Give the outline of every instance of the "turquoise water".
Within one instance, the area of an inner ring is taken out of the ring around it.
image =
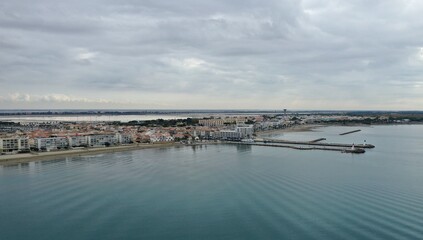
[[[280,148],[224,145],[141,150],[84,157],[61,158],[56,160],[0,167],[0,239],[178,239],[423,239],[423,125],[406,126],[384,126],[360,128],[363,132],[342,136],[337,135],[346,129],[337,127],[323,128],[313,132],[284,134],[281,138],[294,138],[298,136],[314,138],[326,137],[329,141],[361,142],[365,139],[377,147],[361,155],[355,155],[324,151],[302,151]]]

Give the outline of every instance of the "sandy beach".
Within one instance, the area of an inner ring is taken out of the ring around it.
[[[43,160],[50,160],[62,157],[82,156],[89,155],[93,155],[105,153],[126,151],[131,150],[145,149],[154,148],[162,148],[180,146],[185,146],[178,143],[164,143],[162,144],[138,144],[117,146],[113,147],[93,148],[76,149],[68,150],[57,151],[47,152],[37,152],[20,154],[10,155],[4,155],[0,156],[0,165],[4,165],[20,163]]]
[[[282,129],[276,129],[261,131],[256,132],[257,137],[262,137],[267,135],[274,134],[290,132],[302,132],[311,131],[316,128],[320,127],[324,127],[326,125],[318,125],[312,124],[314,125],[297,125],[290,127]]]

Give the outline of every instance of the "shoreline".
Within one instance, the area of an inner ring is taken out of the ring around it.
[[[263,136],[281,133],[294,132],[307,132],[312,131],[316,128],[322,127],[326,127],[325,125],[317,124],[309,124],[307,125],[296,125],[291,127],[280,129],[275,129],[260,131],[256,132],[257,137],[261,137]]]
[[[422,123],[418,122],[413,122],[409,123],[376,123],[372,124],[354,123],[349,123],[345,124],[339,123],[340,124],[335,123],[325,124],[326,123],[315,124],[295,125],[291,127],[280,129],[274,129],[261,131],[257,131],[256,134],[257,137],[261,137],[263,136],[281,133],[296,132],[307,132],[312,131],[317,128],[330,127],[359,127],[386,126],[393,126],[414,125],[423,125],[423,121]]]
[[[193,146],[219,144],[222,142],[206,142],[191,144],[184,144],[172,142],[170,143],[148,144],[136,144],[97,148],[89,148],[65,150],[48,152],[38,152],[9,155],[0,155],[0,166],[7,165],[25,163],[36,161],[43,161],[66,157],[73,157],[95,155],[106,153],[110,153],[128,151],[147,149]],[[368,127],[373,126],[389,126],[404,125],[406,124],[373,124],[369,125],[365,124],[349,124],[343,125],[339,124],[308,124],[306,125],[297,125],[282,129],[275,129],[256,132],[257,137],[262,137],[274,134],[278,134],[290,132],[308,132],[320,127],[341,126],[364,126]],[[418,124],[412,123],[407,125],[422,125]]]
[[[153,144],[131,145],[119,146],[99,148],[91,148],[77,149],[57,151],[47,152],[31,153],[27,153],[11,155],[6,155],[0,156],[0,165],[29,162],[33,161],[46,160],[51,160],[62,157],[70,157],[79,156],[96,155],[106,153],[120,152],[125,151],[142,149],[155,148],[176,146],[180,144],[173,143],[168,144]]]
[[[159,144],[148,144],[128,145],[118,146],[99,148],[91,148],[77,149],[57,151],[47,152],[31,153],[27,153],[11,155],[4,155],[0,156],[0,166],[5,165],[15,164],[26,163],[34,161],[40,161],[53,160],[58,158],[97,155],[105,153],[110,153],[128,151],[147,149],[160,148],[180,147],[189,146],[193,146],[211,144],[219,144],[217,143],[210,143],[188,144],[184,145],[179,143],[163,143]]]

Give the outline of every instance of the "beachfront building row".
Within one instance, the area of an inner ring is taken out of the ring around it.
[[[218,118],[204,119],[200,119],[199,121],[199,125],[203,126],[212,127],[222,127],[226,125],[235,124],[243,124],[246,122],[247,118],[245,117],[230,117],[228,118]]]
[[[0,137],[0,152],[20,152],[32,149],[40,151],[48,151],[60,149],[66,149],[78,147],[94,147],[111,146],[121,144],[129,144],[135,142],[147,142],[154,143],[178,141],[191,138],[205,140],[213,140],[217,139],[226,140],[234,140],[251,139],[254,131],[253,125],[239,124],[232,130],[220,130],[219,128],[201,127],[196,127],[189,129],[150,129],[146,131],[140,132],[129,129],[121,129],[125,133],[104,133],[81,135],[78,133],[72,133],[61,131],[51,132],[38,130],[30,133],[27,137],[20,137],[17,135],[13,137]]]
[[[254,125],[239,124],[233,129],[221,129],[223,130],[215,129],[196,129],[191,131],[193,132],[190,133],[193,138],[197,139],[203,139],[214,140],[212,139],[221,140],[234,140],[238,141],[242,139],[250,139],[253,137],[254,131]]]
[[[9,153],[26,151],[30,149],[29,145],[29,141],[28,138],[0,138],[0,153]]]
[[[40,150],[47,151],[61,149],[77,147],[94,147],[107,146],[121,144],[128,144],[132,143],[132,136],[128,134],[122,134],[118,133],[116,134],[104,134],[81,136],[55,137],[39,138],[34,139],[34,148]]]

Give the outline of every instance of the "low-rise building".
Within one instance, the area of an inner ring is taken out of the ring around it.
[[[241,133],[235,130],[221,130],[221,131],[216,133],[217,138],[219,138],[223,140],[240,140],[242,138]]]
[[[227,130],[221,130],[212,134],[213,138],[215,138],[223,140],[234,140],[249,139],[253,137],[254,129],[254,125],[237,125],[234,130],[230,130],[226,129]]]
[[[173,142],[174,140],[175,139],[171,136],[167,134],[154,134],[150,135],[150,141],[151,143],[166,142]]]
[[[133,139],[132,135],[130,134],[119,134],[117,135],[118,137],[118,142],[121,144],[129,144],[134,142]]]
[[[221,119],[200,119],[199,122],[200,125],[210,127],[215,127],[224,126],[225,124],[225,120]]]
[[[39,138],[35,139],[34,144],[35,142],[35,148],[42,151],[49,151],[54,150],[67,148],[70,146],[69,143],[69,139],[66,137],[50,137],[46,138]]]
[[[98,146],[115,145],[119,143],[119,138],[117,134],[102,134],[98,135],[92,135],[88,136],[88,142],[89,146]]]
[[[68,136],[69,146],[72,147],[84,147],[88,146],[88,136],[70,136],[69,138]]]
[[[17,152],[22,151],[29,150],[29,145],[28,138],[0,138],[0,153],[3,152]]]
[[[235,130],[241,134],[241,138],[252,138],[253,136],[254,130],[254,126],[252,125],[238,125]]]

